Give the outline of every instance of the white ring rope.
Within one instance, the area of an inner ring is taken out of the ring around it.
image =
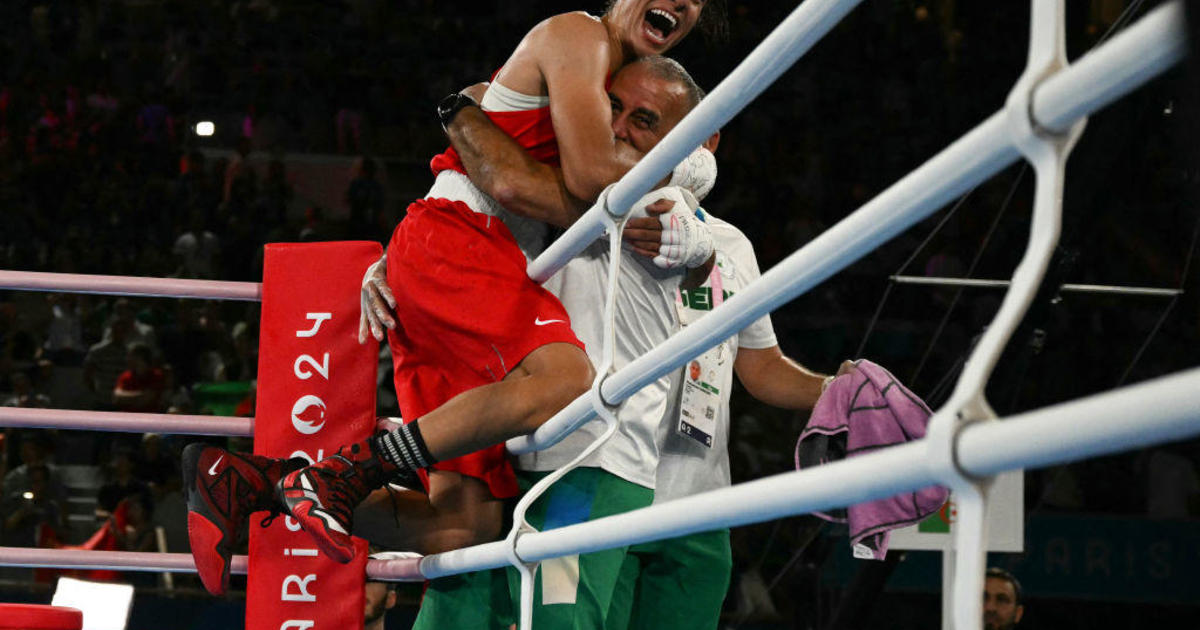
[[[253,437],[254,418],[244,417],[117,412],[107,412],[55,409],[0,407],[0,427],[87,430],[119,432],[220,436]]]
[[[190,553],[130,552],[118,551],[90,551],[63,549],[0,547],[0,565],[31,568],[90,569],[127,570],[164,573],[196,573],[194,559]],[[367,559],[366,575],[370,578],[377,578],[395,581],[421,581],[425,579],[418,570],[419,558],[382,559]],[[248,557],[244,555],[234,555],[231,561],[230,574],[245,575],[248,571]]]
[[[738,526],[880,498],[938,482],[921,462],[925,444],[917,442],[810,469],[786,473],[578,525],[523,536],[518,545],[519,556],[526,561],[599,550],[725,527]],[[963,429],[957,436],[958,463],[967,474],[983,477],[1014,469],[1046,467],[1200,436],[1200,367],[1109,392],[1013,416],[999,422],[973,424]],[[151,571],[193,571],[189,554],[110,552],[0,547],[0,566],[127,569]],[[368,576],[386,580],[417,580],[508,566],[505,543],[500,541],[422,558],[404,560],[368,561]]]
[[[761,278],[713,309],[722,315],[702,318],[606,380],[602,393],[606,401],[616,405],[649,382],[677,368],[695,356],[821,282],[1019,159],[1007,122],[1005,111],[996,113],[891,187],[764,273]],[[1087,114],[1111,102],[1114,82],[1128,92],[1165,71],[1185,56],[1187,44],[1182,3],[1177,0],[1161,6],[1038,87],[1033,96],[1034,112],[1042,102],[1050,109],[1061,108],[1076,111],[1078,103],[1088,103]],[[579,398],[530,435],[509,440],[508,449],[520,455],[550,446],[592,417],[587,402]],[[1116,66],[1108,73],[1089,71],[1100,83],[1082,86],[1074,75],[1077,66],[1095,58]],[[1137,56],[1111,55],[1110,47],[1143,53]],[[1061,84],[1076,85],[1079,91],[1068,93],[1051,87]],[[1130,39],[1156,48],[1145,52]],[[1131,75],[1141,83],[1124,80]],[[1105,99],[1094,98],[1097,93],[1105,94]]]
[[[528,274],[541,283],[603,234],[606,214],[625,215],[631,206],[708,138],[762,92],[826,34],[862,0],[809,0],[802,3],[777,27],[716,87],[631,170],[614,185],[609,195],[588,211],[528,266]]]
[[[214,299],[242,301],[261,301],[261,283],[165,278],[13,271],[0,270],[0,289],[71,292],[77,293],[147,297],[168,297]]]
[[[926,443],[919,441],[804,470],[785,473],[581,524],[524,536],[518,545],[519,556],[527,562],[576,553],[584,553],[726,527],[735,527],[798,514],[844,506],[885,497],[942,482],[925,465]],[[1007,470],[1044,467],[1200,436],[1200,367],[1090,397],[1012,416],[1000,422],[970,424],[956,434],[956,459],[964,472],[977,476],[993,475]],[[420,565],[423,573],[430,578],[506,566],[503,543],[489,543],[442,554],[426,556]]]

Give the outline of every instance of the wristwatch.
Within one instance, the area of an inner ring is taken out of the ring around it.
[[[479,107],[479,104],[472,98],[460,92],[455,92],[442,99],[438,105],[437,110],[439,119],[444,130],[447,128],[459,111],[468,106]]]

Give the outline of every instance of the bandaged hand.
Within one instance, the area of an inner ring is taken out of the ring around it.
[[[688,157],[674,168],[668,185],[682,187],[692,192],[697,200],[703,200],[714,187],[717,175],[717,165],[714,154],[706,148],[702,146],[693,151]]]
[[[625,240],[636,252],[651,258],[654,264],[662,269],[693,268],[704,265],[712,255],[714,250],[712,235],[706,224],[696,216],[695,211],[700,206],[690,191],[676,187],[667,187],[649,193],[634,205],[624,233]]]
[[[396,304],[395,299],[387,282],[386,273],[386,254],[365,270],[360,293],[360,321],[358,337],[359,344],[366,343],[368,331],[378,341],[384,341],[384,328],[394,329],[396,324],[392,312]]]

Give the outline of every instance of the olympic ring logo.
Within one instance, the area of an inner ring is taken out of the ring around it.
[[[304,395],[295,402],[292,409],[291,420],[294,428],[299,432],[306,435],[313,435],[322,429],[325,423],[326,404],[318,397],[313,395]]]

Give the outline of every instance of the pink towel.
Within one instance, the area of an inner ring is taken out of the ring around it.
[[[868,360],[860,359],[852,371],[835,379],[818,401],[807,426],[801,434],[796,446],[795,459],[797,470],[923,438],[931,411],[923,401],[904,386],[887,370]],[[923,489],[815,515],[830,521],[848,523],[851,546],[862,544],[870,549],[875,560],[885,559],[890,530],[917,523],[939,509],[948,497],[948,491],[940,486],[931,486]]]

